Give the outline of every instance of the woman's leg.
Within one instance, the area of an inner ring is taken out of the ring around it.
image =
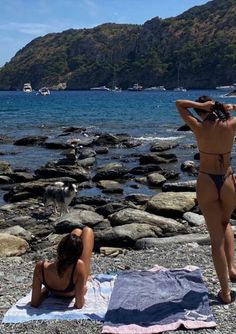
[[[235,208],[235,202],[236,196],[235,185],[230,175],[226,180],[223,187],[222,188],[221,193],[223,213],[223,218],[222,223],[225,230],[225,251],[227,259],[228,266],[229,276],[232,279],[236,279],[236,266],[234,260],[235,253],[234,234],[231,226],[229,222],[232,214]]]
[[[86,280],[87,280],[90,273],[90,270],[92,253],[94,245],[94,234],[92,229],[88,227],[84,227],[84,228],[82,231],[81,240],[82,238],[83,247],[83,251],[81,256],[80,259],[84,262],[86,270]]]
[[[197,189],[197,196],[199,205],[202,212],[204,216],[208,229],[210,235],[212,251],[212,256],[215,268],[221,287],[221,296],[222,300],[226,303],[231,303],[230,288],[228,278],[228,260],[226,254],[226,252],[228,241],[226,241],[226,229],[222,223],[226,214],[223,210],[222,204],[219,199],[217,191],[215,185],[208,175],[200,174],[198,178]]]

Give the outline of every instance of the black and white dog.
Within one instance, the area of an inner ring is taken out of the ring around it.
[[[69,212],[68,206],[72,201],[74,197],[75,197],[78,190],[76,185],[72,183],[67,184],[63,182],[55,182],[54,185],[49,185],[45,190],[44,196],[44,200],[43,200],[45,207],[45,211],[49,205],[52,204],[53,206],[53,211],[56,215],[57,214],[59,209],[60,216],[65,212]]]

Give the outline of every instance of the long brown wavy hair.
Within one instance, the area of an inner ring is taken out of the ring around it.
[[[69,233],[71,234],[69,234],[62,238],[58,245],[57,250],[57,272],[60,277],[64,275],[63,274],[67,267],[71,265],[76,263],[82,254],[83,250],[83,246],[81,238],[79,236]]]

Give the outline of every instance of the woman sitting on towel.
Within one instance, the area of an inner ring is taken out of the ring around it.
[[[86,284],[90,271],[90,267],[92,252],[94,244],[94,235],[92,229],[86,226],[83,230],[76,228],[69,234],[63,237],[57,248],[57,258],[55,262],[42,261],[38,262],[35,267],[33,278],[32,292],[31,305],[34,307],[38,307],[49,292],[59,296],[68,297],[75,297],[75,308],[82,308],[84,304],[84,297],[87,291]]]
[[[231,165],[231,154],[236,128],[236,117],[231,117],[230,112],[236,109],[236,104],[223,104],[214,101],[210,98],[206,96],[201,96],[196,102],[187,100],[177,100],[176,105],[181,116],[191,129],[195,135],[197,142],[200,155],[200,162],[199,173],[197,181],[197,198],[199,206],[205,219],[210,236],[213,260],[216,272],[220,283],[221,289],[218,294],[219,298],[223,303],[228,304],[232,302],[232,294],[230,289],[229,280],[236,280],[236,267],[234,263],[234,236],[232,228],[229,222],[231,215],[235,209],[236,199],[236,190],[235,177]],[[194,117],[188,108],[193,108],[200,117],[201,121]]]

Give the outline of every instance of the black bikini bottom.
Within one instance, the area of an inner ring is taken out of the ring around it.
[[[208,175],[213,181],[216,187],[218,194],[219,199],[220,197],[220,193],[221,189],[224,184],[224,183],[228,176],[232,175],[233,181],[235,186],[236,186],[234,178],[234,174],[233,171],[228,172],[225,174],[212,174],[201,171],[199,172]]]

